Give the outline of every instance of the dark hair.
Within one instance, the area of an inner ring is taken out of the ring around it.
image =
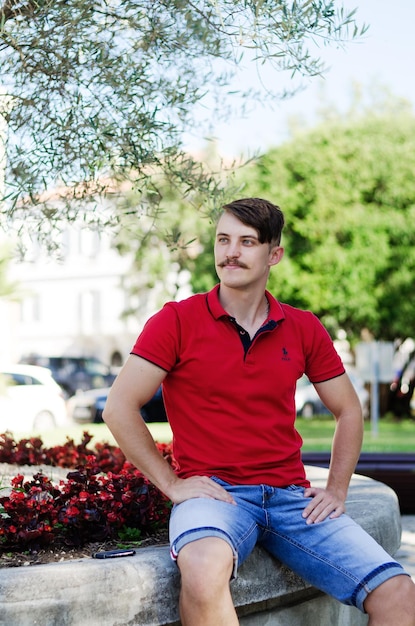
[[[223,206],[223,211],[231,213],[244,224],[252,226],[258,233],[260,243],[268,243],[272,245],[279,245],[284,224],[284,216],[280,208],[266,200],[258,198],[247,198],[233,201]]]

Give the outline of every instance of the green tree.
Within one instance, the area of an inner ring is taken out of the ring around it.
[[[149,196],[149,200],[155,206],[137,220],[135,208],[140,201],[140,196],[135,190],[125,193],[119,203],[120,225],[114,240],[114,245],[120,254],[133,254],[134,260],[129,274],[124,280],[124,287],[130,294],[131,308],[125,311],[125,315],[136,315],[148,298],[152,299],[154,306],[161,307],[166,300],[177,298],[184,283],[195,291],[204,291],[210,288],[212,281],[212,270],[213,260],[211,255],[203,254],[203,251],[211,249],[214,226],[213,216],[226,198],[218,190],[214,195],[218,203],[214,208],[203,205],[203,197],[197,189],[190,192],[181,187],[173,188],[165,181],[161,181],[158,190]],[[220,186],[226,167],[216,157],[214,150],[204,152],[203,159],[215,173],[216,185]],[[232,185],[227,188],[229,193],[233,189]],[[193,208],[199,207],[198,212]]]
[[[341,117],[331,116],[311,130],[298,132],[285,144],[270,151],[243,176],[246,184],[242,195],[261,195],[279,204],[287,217],[284,241],[287,256],[271,274],[270,287],[281,299],[299,307],[312,309],[333,333],[340,327],[357,339],[363,329],[368,329],[376,338],[388,340],[415,335],[415,316],[413,304],[415,267],[415,187],[412,180],[415,167],[415,118],[410,108],[399,103]]]
[[[206,0],[195,3],[183,0],[4,0],[0,10],[0,56],[3,95],[0,110],[8,126],[6,189],[3,204],[3,226],[12,219],[41,233],[48,233],[54,224],[82,217],[86,224],[111,221],[114,217],[106,211],[101,214],[97,197],[119,190],[122,182],[129,181],[136,191],[140,210],[155,206],[155,202],[149,203],[149,192],[160,198],[160,179],[183,192],[198,188],[204,203],[210,202],[218,188],[210,173],[205,173],[197,162],[182,151],[183,131],[198,132],[199,119],[194,115],[195,105],[205,103],[208,116],[229,113],[229,80],[242,66],[242,57],[247,51],[257,64],[272,63],[278,72],[308,77],[324,71],[318,56],[318,43],[340,42],[360,34],[352,12],[346,12],[338,2],[326,0],[290,2],[284,0],[241,2],[233,0]],[[281,80],[278,97],[286,95]]]

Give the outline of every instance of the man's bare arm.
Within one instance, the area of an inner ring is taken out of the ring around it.
[[[205,476],[196,476],[184,480],[177,477],[170,465],[161,455],[148,428],[141,415],[140,410],[143,405],[150,400],[166,376],[166,372],[157,366],[135,355],[131,355],[114,382],[109,394],[103,414],[103,418],[129,461],[133,464],[175,504],[193,497],[204,497],[233,502],[233,500],[224,489]]]
[[[336,419],[336,427],[332,445],[331,460],[326,488],[324,490],[311,487],[305,491],[305,495],[314,497],[312,501],[306,508],[304,514],[308,523],[314,523],[322,521],[327,517],[337,517],[345,511],[345,502],[350,481],[360,454],[363,437],[363,420],[360,402],[348,376],[344,374],[341,376],[315,385],[320,397],[326,406]]]

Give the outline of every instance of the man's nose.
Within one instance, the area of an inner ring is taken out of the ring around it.
[[[235,258],[239,257],[240,253],[240,247],[238,242],[231,242],[229,245],[226,256],[229,258]]]

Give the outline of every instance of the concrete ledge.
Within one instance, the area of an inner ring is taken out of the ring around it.
[[[100,561],[85,559],[45,565],[0,569],[0,626],[170,626],[179,624],[178,610],[179,576],[175,564],[170,560],[168,546],[140,549],[134,557]],[[362,626],[367,623],[367,618],[354,608],[343,606],[310,586],[259,548],[258,547],[240,569],[238,579],[232,583],[232,596],[243,626],[288,626],[299,624]],[[401,522],[397,496],[389,487],[365,477],[354,475],[349,493],[348,511],[389,553],[394,554],[400,546]],[[328,470],[310,466],[308,474],[313,484],[323,487]]]

